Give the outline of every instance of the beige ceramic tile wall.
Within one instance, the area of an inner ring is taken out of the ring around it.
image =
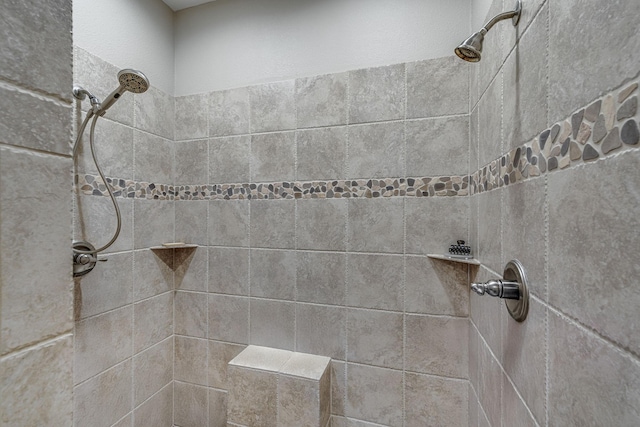
[[[68,426],[72,424],[73,368],[73,289],[70,268],[70,244],[71,206],[69,195],[72,162],[70,157],[72,56],[71,27],[71,0],[41,2],[36,10],[24,2],[3,3],[0,33],[0,158],[0,426],[52,425]]]
[[[509,259],[520,258],[528,272],[532,294],[529,316],[521,325],[510,319],[501,301],[470,295],[471,323],[469,334],[469,426],[637,425],[640,421],[637,402],[640,397],[640,357],[638,335],[630,326],[639,321],[637,307],[640,295],[637,262],[633,254],[638,250],[638,164],[640,157],[638,150],[628,150],[621,154],[471,197],[471,239],[483,264],[475,279],[483,281],[498,276]],[[566,0],[524,0],[523,16],[517,30],[507,23],[498,24],[487,36],[482,61],[471,70],[471,172],[532,138],[550,126],[612,90],[639,76],[640,67],[637,57],[628,53],[640,49],[640,34],[635,29],[640,18],[635,0],[609,2]],[[511,1],[495,0],[489,15],[511,8]]]
[[[466,266],[428,259],[425,253],[444,252],[455,239],[467,239],[468,197],[345,199],[176,201],[176,239],[200,244],[188,269],[193,279],[176,287],[175,425],[225,425],[226,363],[249,343],[332,357],[333,413],[345,422],[374,423],[391,426],[437,424],[448,417],[456,423],[467,423],[468,355],[468,295]],[[415,176],[447,176],[467,173],[468,165],[468,64],[446,58],[305,78],[219,92],[176,98],[175,185]],[[436,387],[427,403],[423,396]]]
[[[151,251],[149,247],[174,240],[174,201],[118,198],[122,217],[122,231],[117,241],[101,255],[108,262],[98,264],[90,274],[75,280],[75,344],[72,358],[74,362],[74,425],[79,426],[173,426],[174,280],[184,280],[178,266],[183,260],[185,254],[170,251]],[[96,152],[106,177],[168,184],[173,182],[173,98],[152,87],[142,95],[125,94],[96,126]],[[114,231],[116,223],[110,198],[76,194],[74,198],[74,240],[87,240],[97,246],[106,243]],[[74,59],[74,81],[103,99],[115,87],[118,68],[77,47]],[[79,152],[78,173],[96,174],[91,158],[87,131]],[[75,119],[80,122],[89,103],[85,101],[76,108]]]

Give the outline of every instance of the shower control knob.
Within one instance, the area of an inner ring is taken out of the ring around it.
[[[485,283],[471,283],[471,289],[479,295],[489,294],[488,295],[505,299],[511,299],[518,300],[520,297],[520,286],[518,282],[514,282],[499,280],[490,280]]]

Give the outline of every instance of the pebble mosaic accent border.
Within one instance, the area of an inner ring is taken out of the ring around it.
[[[297,181],[177,186],[112,178],[106,178],[116,197],[167,200],[214,200],[269,199],[350,198],[464,196],[480,193],[512,184],[547,173],[590,162],[624,150],[639,147],[640,135],[638,124],[638,81],[607,95],[574,113],[571,117],[554,125],[529,142],[508,152],[469,176],[420,177],[322,181]],[[86,174],[76,176],[76,185],[82,193],[89,195],[108,196],[106,186],[99,176]]]

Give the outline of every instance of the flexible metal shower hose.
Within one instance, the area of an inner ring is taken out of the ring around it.
[[[108,243],[97,249],[89,251],[74,249],[74,253],[87,254],[96,254],[103,251],[112,245],[118,237],[121,230],[121,214],[116,200],[110,185],[107,181],[99,165],[94,145],[94,136],[96,124],[100,116],[94,115],[92,110],[89,111],[80,127],[76,141],[73,148],[73,156],[75,160],[77,150],[81,141],[82,135],[90,118],[93,116],[93,120],[90,129],[90,145],[93,161],[102,180],[105,185],[115,210],[117,222],[116,230],[115,233]]]

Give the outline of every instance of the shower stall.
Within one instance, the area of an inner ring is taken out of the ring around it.
[[[640,51],[639,13],[634,0],[612,2],[551,0],[491,1],[371,1],[365,9],[358,1],[222,0],[177,10],[158,0],[97,2],[45,1],[36,9],[27,2],[9,2],[3,10],[0,49],[0,426],[240,426],[310,424],[301,402],[316,399],[328,380],[330,427],[632,425],[640,423],[640,341],[635,330],[640,292],[638,262],[640,130],[637,104],[640,63],[630,52]],[[526,270],[529,299],[525,315],[515,322],[496,294],[498,285],[515,286],[504,265]],[[473,259],[447,259],[447,248],[461,239],[470,247]],[[325,375],[284,364],[298,358],[323,362]],[[264,355],[252,360],[247,349]]]

